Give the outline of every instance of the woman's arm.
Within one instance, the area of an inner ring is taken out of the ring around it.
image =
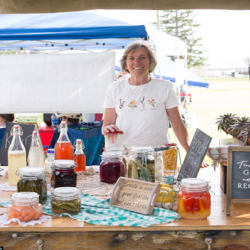
[[[117,115],[115,109],[116,108],[106,108],[104,116],[104,119],[102,127],[102,134],[105,135],[110,132],[119,131],[119,128],[115,125],[114,125],[116,121]]]
[[[171,122],[172,127],[177,138],[187,153],[188,150],[190,145],[189,140],[188,132],[185,125],[182,120],[178,107],[173,107],[175,108],[167,109],[166,111],[169,118]]]

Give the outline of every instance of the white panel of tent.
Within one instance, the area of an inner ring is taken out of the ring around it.
[[[69,113],[74,112],[99,113],[104,111],[102,107],[107,86],[115,79],[115,52],[105,52],[101,53],[70,54],[64,55],[52,54],[0,55],[0,62],[1,88],[0,94],[1,106],[1,113],[43,113],[62,112]]]

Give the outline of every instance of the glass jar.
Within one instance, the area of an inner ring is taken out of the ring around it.
[[[47,198],[47,185],[46,176],[44,168],[40,167],[22,167],[24,168],[20,168],[19,172],[17,172],[20,178],[17,184],[17,191],[20,192],[36,192],[39,196],[39,201],[42,205],[46,202]]]
[[[77,174],[75,170],[75,162],[72,160],[55,160],[52,166],[51,185],[51,187],[55,188],[60,187],[76,187],[77,178]]]
[[[154,182],[155,180],[155,159],[153,155],[155,150],[151,147],[132,147],[130,151],[130,154],[128,166],[128,178],[138,179],[146,181]]]
[[[186,178],[181,181],[180,186],[180,190],[177,197],[178,212],[181,217],[188,219],[204,219],[211,215],[211,197],[209,191],[209,187],[208,182],[201,179],[193,178]]]
[[[109,132],[109,133],[105,135],[105,148],[120,147],[122,147],[122,139],[123,131],[115,131],[113,132]]]
[[[100,164],[100,181],[102,182],[111,183],[115,183],[121,176],[124,177],[125,175],[125,165],[123,161],[122,160],[122,152],[120,151],[106,151],[102,153],[102,160]]]
[[[51,199],[51,203],[52,211],[55,214],[60,214],[64,213],[75,214],[79,213],[81,210],[81,204],[80,195],[81,193],[77,188],[73,187],[61,187],[59,188],[55,188],[52,193]]]
[[[162,151],[158,151],[156,152],[155,153],[155,177],[163,177],[164,175],[163,157]]]
[[[39,202],[39,196],[37,193],[33,192],[17,192],[19,193],[14,193],[11,197],[11,204],[7,206],[7,215],[9,219],[14,219],[12,218],[18,219],[22,222],[26,222],[34,220],[38,220],[42,215],[43,211],[43,207],[42,206]]]

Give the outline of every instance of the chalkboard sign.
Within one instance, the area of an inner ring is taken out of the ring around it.
[[[231,203],[250,203],[250,146],[243,146],[239,147],[233,146],[228,146],[228,156],[227,179],[227,215],[230,215],[230,207]]]
[[[8,165],[8,150],[11,143],[13,137],[12,136],[10,133],[11,130],[14,125],[20,125],[23,131],[23,136],[22,134],[21,139],[26,150],[26,159],[28,158],[28,154],[32,138],[32,132],[35,130],[37,130],[37,126],[36,125],[32,125],[13,123],[7,123],[5,132],[1,147],[0,152],[0,163],[3,164]]]
[[[110,205],[116,207],[121,208],[139,213],[144,214],[152,214],[153,209],[161,187],[160,184],[147,182],[138,180],[131,179],[123,177],[120,177],[116,183],[111,196]]]
[[[212,138],[203,132],[201,130],[197,129],[192,140],[188,151],[185,158],[179,174],[178,176],[178,180],[180,180],[184,178],[196,178],[198,174],[201,164],[204,158],[207,151]]]

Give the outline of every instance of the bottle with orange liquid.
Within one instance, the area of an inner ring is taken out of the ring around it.
[[[75,147],[76,149],[74,155],[74,160],[76,164],[77,165],[75,169],[78,172],[87,170],[86,169],[86,157],[83,151],[84,147],[84,144],[81,139],[77,139],[75,143]]]
[[[55,146],[55,160],[73,160],[74,158],[74,152],[73,147],[68,137],[67,132],[67,123],[64,121],[62,121],[60,127],[60,135],[57,142]]]

